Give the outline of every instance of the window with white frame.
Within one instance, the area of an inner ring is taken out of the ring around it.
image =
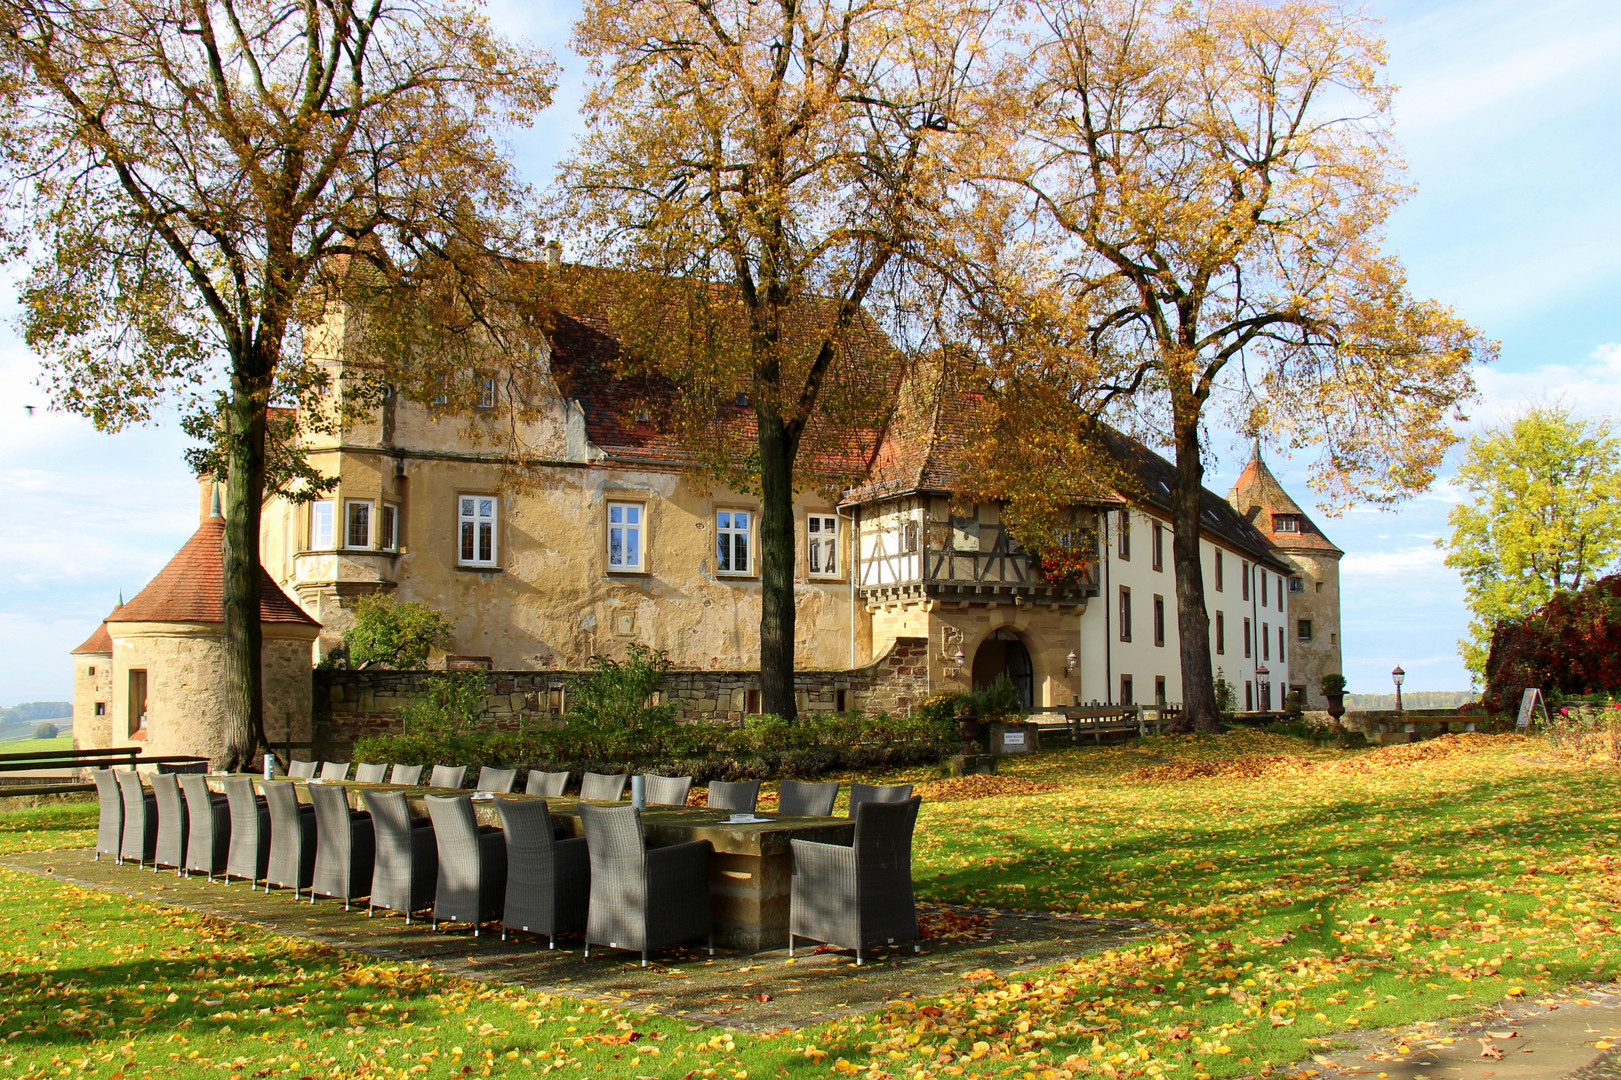
[[[311,550],[331,550],[334,545],[334,503],[330,500],[320,500],[310,503],[310,523],[309,546]]]
[[[816,577],[832,577],[838,575],[838,556],[837,552],[838,530],[838,518],[834,516],[812,514],[807,517],[807,558],[809,575]]]
[[[497,403],[497,381],[494,376],[480,375],[478,381],[477,407],[487,409],[494,408]]]
[[[646,507],[642,504],[631,502],[609,502],[608,507],[608,567],[610,571],[629,572],[641,572],[644,567],[644,531]]]
[[[399,508],[397,504],[383,503],[380,511],[379,524],[378,546],[380,550],[390,552],[397,551],[399,546],[400,524]]]
[[[750,539],[752,519],[752,511],[718,511],[716,515],[717,550],[717,572],[722,574],[741,575],[750,573]]]
[[[345,500],[345,546],[349,548],[366,549],[372,546],[371,528],[372,520],[372,503],[368,500]]]
[[[466,566],[493,566],[496,562],[496,497],[487,495],[459,495],[459,564]]]

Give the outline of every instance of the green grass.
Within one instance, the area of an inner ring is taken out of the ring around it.
[[[72,735],[66,735],[51,739],[27,739],[7,741],[0,741],[0,754],[25,753],[36,753],[44,751],[65,751],[74,749]]]
[[[1621,823],[1613,767],[1564,761],[1530,740],[1452,739],[1445,745],[1343,753],[1254,732],[1215,738],[1191,737],[1008,761],[1006,772],[1059,783],[1060,790],[1033,796],[924,803],[914,869],[923,899],[1156,920],[1164,929],[1137,947],[1085,957],[1012,982],[982,971],[945,999],[901,1002],[861,1018],[772,1037],[739,1035],[521,989],[493,990],[409,965],[383,963],[216,920],[7,872],[0,877],[0,1076],[140,1076],[526,1076],[550,1070],[625,1078],[804,1077],[852,1074],[896,1078],[1279,1075],[1344,1031],[1414,1023],[1463,1012],[1517,990],[1530,997],[1576,979],[1611,976],[1621,958],[1616,926],[1621,860],[1612,857]],[[95,807],[85,803],[0,815],[0,851],[88,845]]]

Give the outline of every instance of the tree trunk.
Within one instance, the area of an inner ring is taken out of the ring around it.
[[[223,509],[225,524],[223,551],[225,754],[217,766],[226,771],[248,770],[264,735],[262,657],[260,523],[265,476],[265,451],[268,387],[256,386],[240,375],[232,375],[232,395],[225,412],[228,472]]]
[[[1209,625],[1203,580],[1200,544],[1200,527],[1203,469],[1200,453],[1197,412],[1192,417],[1175,422],[1175,477],[1171,494],[1173,514],[1172,557],[1176,590],[1183,710],[1178,729],[1217,732],[1222,730],[1215,694],[1210,652]]]
[[[759,521],[761,590],[760,665],[763,711],[793,722],[798,717],[794,688],[795,627],[793,485],[794,448],[782,419],[762,409],[757,411],[762,506]]]

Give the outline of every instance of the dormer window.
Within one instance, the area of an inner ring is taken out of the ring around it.
[[[1273,531],[1279,533],[1302,533],[1306,531],[1302,516],[1297,514],[1273,514]]]

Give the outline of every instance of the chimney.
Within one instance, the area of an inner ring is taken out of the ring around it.
[[[559,241],[554,239],[547,242],[545,246],[545,256],[546,268],[551,271],[559,270],[561,263],[562,248]]]

